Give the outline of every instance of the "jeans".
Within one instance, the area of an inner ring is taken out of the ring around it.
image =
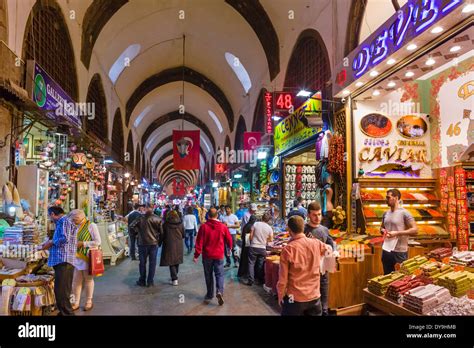
[[[231,251],[234,262],[234,265],[238,263],[239,262],[239,258],[234,254],[236,243],[237,243],[236,234],[231,234],[232,240],[232,249]],[[226,244],[225,246],[225,252],[226,260],[226,264],[231,264],[231,259],[229,255],[228,257],[229,248]]]
[[[139,254],[139,267],[140,275],[139,282],[145,285],[145,280],[147,281],[146,284],[153,284],[156,267],[157,257],[158,245],[146,245],[144,246],[138,246]],[[148,275],[148,278],[146,270],[147,258],[149,262]]]
[[[328,311],[328,302],[329,282],[329,277],[328,273],[325,274],[320,276],[320,283],[321,301],[322,311],[327,313]]]
[[[254,282],[255,278],[262,283],[264,282],[264,264],[266,256],[266,249],[260,248],[249,247],[249,253],[248,257],[249,263],[248,268],[249,266],[249,272],[248,281],[252,283]]]
[[[393,252],[395,251],[389,252],[383,250],[382,257],[382,262],[384,271],[384,275],[388,274],[394,271],[395,271],[395,264],[397,263],[401,263],[407,259],[408,257],[408,253],[406,252]]]
[[[189,251],[190,253],[194,246],[194,237],[195,229],[186,229],[185,232],[185,243],[188,253]]]
[[[129,234],[130,242],[129,254],[131,258],[132,259],[136,259],[136,244],[137,236],[132,234]]]
[[[294,301],[290,302],[288,297],[285,297],[282,306],[282,311],[281,316],[321,316],[322,314],[321,301],[318,299],[312,301],[306,302],[298,302]]]
[[[54,266],[55,275],[54,284],[54,290],[56,301],[56,306],[59,311],[59,315],[64,316],[73,316],[74,312],[72,308],[71,299],[72,285],[75,267],[68,263],[64,262]]]
[[[212,299],[214,296],[214,281],[213,274],[215,275],[217,288],[217,293],[224,294],[224,260],[212,259],[203,259],[204,272],[207,290],[206,299]]]
[[[172,281],[177,280],[178,278],[179,265],[180,264],[176,265],[169,266],[170,272],[170,274]]]

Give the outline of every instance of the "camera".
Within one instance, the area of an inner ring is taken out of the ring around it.
[[[342,97],[344,98],[341,98],[341,103],[344,104],[346,103],[346,98]]]

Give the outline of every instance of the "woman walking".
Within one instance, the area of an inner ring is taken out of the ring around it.
[[[170,266],[171,284],[177,287],[178,283],[178,278],[179,264],[183,264],[183,240],[185,237],[183,224],[176,211],[170,211],[167,215],[164,223],[162,227],[163,231],[161,259],[160,260],[160,266]]]
[[[70,212],[69,217],[74,224],[78,226],[77,239],[77,251],[74,266],[75,267],[72,286],[73,290],[72,307],[74,311],[79,309],[82,287],[84,286],[86,294],[86,303],[83,309],[85,311],[90,311],[93,307],[93,303],[94,281],[93,276],[89,274],[89,250],[96,249],[100,246],[101,242],[99,231],[96,224],[87,219],[84,212],[79,209],[77,209]]]
[[[197,229],[198,230],[196,217],[194,214],[193,206],[192,208],[191,206],[187,208],[186,214],[184,217],[184,222],[183,220],[185,232],[185,243],[187,250],[187,256],[191,253],[194,246],[194,237],[197,233]]]

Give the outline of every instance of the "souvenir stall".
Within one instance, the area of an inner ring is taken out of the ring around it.
[[[281,176],[282,215],[286,217],[293,207],[293,202],[297,197],[302,197],[304,206],[313,201],[320,201],[323,208],[323,214],[329,222],[332,218],[334,181],[330,170],[344,172],[343,158],[344,146],[332,147],[334,152],[332,158],[342,161],[336,165],[329,161],[330,141],[335,145],[342,144],[338,135],[333,135],[327,124],[323,124],[322,117],[322,98],[321,93],[317,92],[290,115],[278,124],[275,129],[274,142],[275,156],[272,160],[271,165],[272,170],[270,180],[275,185]],[[317,126],[309,126],[308,122]]]
[[[441,248],[467,249],[466,205],[461,201],[467,196],[461,188],[465,183],[461,173],[451,175],[447,167],[452,167],[473,140],[469,131],[472,124],[472,101],[467,86],[473,78],[473,58],[472,27],[462,2],[430,2],[435,8],[429,21],[424,11],[418,11],[419,2],[413,5],[408,3],[348,55],[346,65],[342,62],[336,70],[333,86],[335,97],[345,98],[346,147],[352,149],[347,158],[347,168],[354,168],[347,176],[347,186],[353,189],[348,196],[348,234],[336,236],[351,245],[365,245],[364,259],[339,263],[340,275],[330,276],[330,294],[334,290],[338,298],[336,307],[344,307],[364,302],[376,305],[380,300],[364,296],[367,280],[383,274],[380,258],[383,239],[380,234],[382,215],[388,209],[384,198],[388,188],[398,188],[402,194],[402,205],[414,216],[419,230],[418,235],[409,241],[409,258],[426,255],[431,251]],[[375,287],[406,279],[386,276],[375,281]],[[402,27],[396,23],[405,23],[404,30],[393,35],[386,35],[389,31]],[[339,282],[339,289],[349,288],[351,293],[333,288],[333,279]],[[353,283],[352,287],[340,285],[345,281]],[[372,45],[378,49],[372,51],[365,49]],[[410,16],[411,11],[417,11],[418,16]],[[417,302],[415,296],[406,302]]]

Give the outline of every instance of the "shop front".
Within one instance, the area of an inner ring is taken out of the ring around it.
[[[401,308],[383,305],[389,296],[373,296],[373,289],[383,284],[391,284],[418,269],[429,274],[436,267],[453,273],[453,259],[463,258],[456,252],[469,249],[469,212],[468,208],[469,172],[469,162],[458,162],[473,141],[472,133],[474,118],[471,113],[473,102],[471,90],[474,73],[472,17],[464,10],[465,4],[459,1],[437,1],[409,2],[354,50],[337,69],[334,81],[334,95],[346,101],[345,113],[347,134],[346,147],[353,150],[348,155],[348,168],[347,183],[352,192],[347,196],[349,240],[371,246],[366,252],[364,264],[369,260],[373,263],[368,269],[358,262],[350,263],[357,285],[357,300],[363,300],[379,308],[392,308],[395,312]],[[383,215],[387,211],[386,190],[396,187],[402,194],[402,206],[415,218],[418,234],[409,240],[408,260],[401,264],[402,277],[392,273],[394,279],[382,278],[383,270],[380,262],[383,240],[380,231]],[[431,258],[427,255],[443,254],[447,250],[450,257],[437,260],[438,265],[423,265]],[[362,294],[370,278],[369,289]],[[404,309],[411,308],[408,301]]]

